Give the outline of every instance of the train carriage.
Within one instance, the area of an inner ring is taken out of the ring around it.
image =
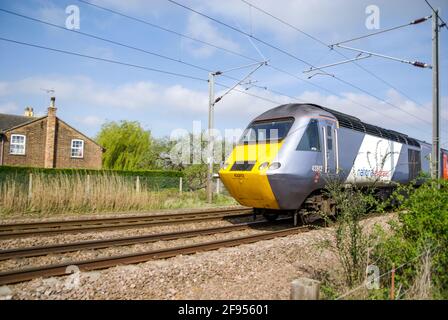
[[[323,200],[321,191],[325,186],[325,176],[336,175],[344,181],[358,185],[374,185],[380,190],[390,190],[394,183],[408,183],[413,180],[422,172],[429,173],[430,167],[431,145],[395,131],[368,124],[355,117],[313,104],[285,104],[267,111],[254,119],[245,130],[242,137],[219,172],[220,178],[230,193],[240,204],[251,207],[261,213],[275,213],[281,210],[295,212],[311,204],[317,210],[322,210],[319,206],[328,205]],[[448,179],[448,151],[441,149],[441,168],[444,178]]]

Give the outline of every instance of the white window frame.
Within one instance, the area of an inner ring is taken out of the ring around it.
[[[83,158],[84,156],[84,140],[78,139],[72,139],[71,142],[70,154],[71,158]],[[74,149],[78,150],[81,149],[81,151],[82,155],[80,156],[73,155],[73,151]],[[81,142],[81,146],[80,148],[78,147],[74,148],[73,145],[74,142]]]
[[[26,153],[26,135],[20,134],[11,134],[10,141],[10,148],[9,153],[12,155],[25,155]],[[23,153],[13,152],[12,147],[14,145],[23,145]],[[23,143],[14,143],[13,145],[13,137],[23,137]]]

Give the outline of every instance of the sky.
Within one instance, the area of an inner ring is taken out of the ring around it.
[[[208,116],[208,71],[223,71],[267,60],[269,65],[260,67],[245,81],[215,105],[215,125],[219,130],[244,128],[257,115],[280,104],[295,102],[316,103],[357,117],[365,122],[395,130],[425,141],[431,141],[432,101],[432,71],[391,60],[373,57],[324,69],[327,74],[318,74],[308,79],[313,73],[303,73],[311,66],[321,66],[356,57],[357,53],[342,49],[331,50],[326,45],[405,24],[415,19],[430,15],[431,11],[424,0],[265,0],[261,1],[251,0],[176,0],[181,4],[227,24],[230,28],[166,0],[84,0],[28,0],[12,1],[0,0],[0,38],[126,63],[126,66],[0,40],[0,113],[23,114],[25,106],[32,106],[37,115],[45,115],[52,94],[47,90],[55,90],[57,116],[93,138],[106,121],[135,120],[157,137],[169,136],[177,129],[193,131],[193,121],[200,121],[202,129],[206,129]],[[431,25],[429,21],[347,43],[345,45],[408,60],[432,63]],[[447,51],[448,28],[440,31],[441,146],[448,147]],[[220,96],[227,91],[222,85],[231,87],[255,69],[252,65],[216,77],[215,95]],[[65,12],[70,5],[79,8],[79,29],[67,30],[66,19],[71,17],[71,11]],[[448,0],[430,0],[431,5],[440,9],[441,17],[448,22]],[[373,4],[378,10],[378,25],[370,23],[373,16],[369,8]],[[60,28],[28,19],[23,16],[54,24]],[[189,76],[185,77],[157,72],[152,69]],[[101,9],[84,2],[89,2],[107,9]],[[241,30],[252,37],[240,33],[231,28]],[[282,19],[288,26],[272,17]],[[94,35],[96,39],[82,34]],[[109,10],[124,14],[117,15]]]

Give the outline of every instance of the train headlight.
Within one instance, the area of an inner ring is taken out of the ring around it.
[[[270,162],[264,162],[261,164],[260,165],[258,169],[261,171],[266,169],[267,167],[268,169],[269,163]]]
[[[279,162],[273,162],[269,167],[268,169],[271,170],[275,170],[280,168],[281,167],[281,163]]]

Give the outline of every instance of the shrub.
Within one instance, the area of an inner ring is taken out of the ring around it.
[[[396,281],[406,289],[412,289],[421,271],[421,257],[429,251],[431,256],[431,281],[433,286],[444,299],[448,298],[448,255],[446,248],[448,244],[448,181],[433,181],[429,180],[418,188],[406,187],[400,187],[396,193],[396,198],[401,202],[398,222],[392,224],[393,235],[384,236],[384,242],[375,248],[374,254],[379,262],[380,269],[384,272],[391,269],[392,265],[403,266],[396,271]]]

